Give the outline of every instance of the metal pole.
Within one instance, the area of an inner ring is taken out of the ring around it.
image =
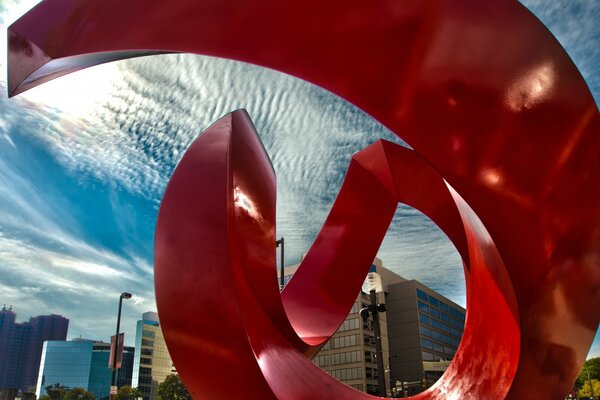
[[[276,247],[280,247],[278,246],[281,245],[281,249],[280,256],[281,256],[280,261],[280,289],[283,290],[284,286],[284,237],[280,238],[282,239],[276,241]]]
[[[112,363],[113,361],[112,370],[112,377],[111,386],[115,386],[116,369],[117,359],[118,346],[119,336],[120,324],[122,305],[123,296],[121,295],[119,299],[118,315],[117,320],[115,340],[115,344],[113,352],[113,358]]]
[[[377,306],[377,298],[376,291],[372,290],[370,293],[370,297],[372,309],[372,314],[374,326],[374,331],[376,338],[376,349],[377,361],[378,377],[379,395],[385,398],[386,394],[385,377],[385,372],[383,362],[383,352],[382,348],[380,327]]]

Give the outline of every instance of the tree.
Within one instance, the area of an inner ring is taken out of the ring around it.
[[[37,400],[95,400],[94,394],[82,388],[78,388],[68,389],[64,386],[57,383],[55,384],[45,387],[47,394],[42,396]]]
[[[579,389],[577,393],[580,398],[587,398],[591,397],[592,393],[590,389],[590,385],[589,381],[585,381],[581,389]],[[593,390],[594,398],[598,398],[599,395],[600,397],[600,380],[594,379],[592,379],[592,386]]]
[[[142,393],[141,392],[138,388],[132,388],[128,386],[121,386],[116,394],[114,400],[137,400],[138,397],[143,397]]]
[[[588,382],[588,387],[589,387],[589,379],[594,379],[600,380],[600,357],[595,357],[597,358],[592,358],[586,361],[580,372],[576,381],[575,386],[578,390],[582,388],[585,382]],[[593,393],[597,396],[599,394]],[[589,378],[588,380],[588,372],[589,374]]]
[[[164,381],[158,385],[158,400],[192,400],[191,396],[188,392],[180,378],[178,374],[170,374]]]
[[[74,388],[67,391],[63,399],[64,400],[95,400],[95,395],[82,388]]]
[[[65,386],[58,383],[57,383],[50,385],[45,387],[45,388],[47,395],[41,397],[40,400],[42,400],[42,397],[46,397],[50,400],[63,400],[63,399],[66,394],[66,390]]]

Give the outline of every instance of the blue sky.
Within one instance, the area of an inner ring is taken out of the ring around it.
[[[169,176],[188,144],[208,125],[226,113],[237,108],[247,108],[274,163],[278,179],[278,235],[286,238],[286,263],[297,262],[318,231],[339,188],[352,154],[381,137],[398,142],[398,138],[354,107],[316,87],[272,71],[228,61],[188,55],[157,56],[104,65],[59,79],[9,101],[6,95],[6,26],[36,1],[0,1],[0,111],[0,304],[13,304],[20,321],[37,314],[58,313],[71,319],[69,335],[107,340],[113,332],[119,292],[128,291],[136,295],[123,307],[123,327],[131,344],[140,313],[155,309],[152,270],[152,241],[159,202]],[[426,218],[408,207],[399,207],[379,254],[387,267],[408,278],[416,278],[464,306],[465,292],[460,259],[443,234]],[[579,67],[598,102],[600,98],[600,2],[596,0],[528,0],[523,2],[551,29]],[[590,355],[600,356],[598,337]],[[297,139],[298,127],[302,127],[302,141]]]

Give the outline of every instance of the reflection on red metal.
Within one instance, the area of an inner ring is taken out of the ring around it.
[[[191,147],[174,175],[161,208],[156,237],[156,293],[163,329],[178,370],[195,398],[234,398],[295,399],[357,399],[369,397],[342,385],[320,371],[307,359],[341,322],[387,226],[396,201],[406,202],[424,211],[448,234],[465,260],[468,314],[463,340],[451,366],[442,379],[419,399],[562,399],[569,390],[593,340],[600,317],[600,114],[582,78],[564,51],[540,22],[515,1],[383,0],[376,2],[345,0],[179,0],[172,2],[153,0],[45,0],[9,28],[9,94],[14,95],[60,75],[107,61],[160,52],[189,52],[230,58],[270,67],[316,83],[354,103],[401,136],[415,151],[408,151],[382,141],[355,155],[340,195],[324,227],[296,277],[280,298],[275,277],[274,224],[275,181],[272,169],[247,117],[239,111],[218,122]]]

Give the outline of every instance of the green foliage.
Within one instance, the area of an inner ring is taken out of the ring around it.
[[[581,389],[579,389],[577,393],[580,398],[584,397],[588,398],[592,396],[592,392],[590,389],[590,385],[589,381],[585,381]],[[600,380],[594,379],[592,379],[592,384],[594,398],[598,398],[599,395],[600,397]]]
[[[583,387],[584,383],[588,381],[588,372],[589,374],[589,378],[592,379],[600,380],[600,357],[595,357],[597,358],[592,358],[586,361],[580,372],[574,386],[578,389],[580,389]],[[596,396],[599,396],[600,394],[595,393]],[[589,382],[588,385],[589,388]]]
[[[91,393],[82,388],[74,388],[67,391],[63,399],[64,400],[95,400],[95,396]]]
[[[114,399],[117,400],[137,400],[138,397],[143,397],[142,393],[141,392],[138,388],[132,388],[128,386],[122,386],[124,387],[120,387]]]
[[[47,394],[42,396],[37,400],[95,400],[95,396],[91,393],[82,388],[78,388],[68,389],[61,385],[57,383],[55,384],[45,387]]]
[[[173,374],[167,377],[163,382],[158,385],[158,400],[192,400],[191,396],[188,392],[180,378],[179,375]]]
[[[65,386],[58,383],[56,383],[45,387],[47,394],[48,398],[51,400],[63,400],[65,395],[66,395],[66,390]]]

